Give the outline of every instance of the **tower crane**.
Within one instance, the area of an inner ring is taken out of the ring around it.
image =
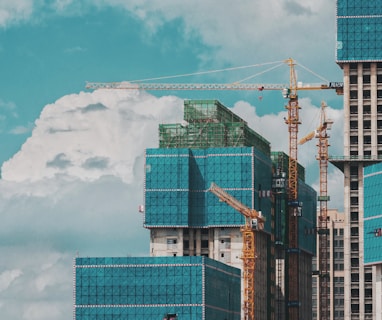
[[[320,194],[318,198],[320,205],[318,221],[318,230],[319,255],[318,259],[319,275],[319,315],[321,320],[328,320],[330,317],[329,312],[330,306],[328,305],[329,301],[329,287],[328,252],[328,239],[329,235],[327,215],[327,203],[330,199],[327,188],[327,171],[329,158],[328,149],[329,145],[328,141],[329,135],[327,131],[332,129],[331,128],[333,121],[327,118],[326,111],[327,106],[325,102],[321,102],[320,119],[319,126],[300,140],[298,144],[303,144],[309,141],[315,137],[318,139],[317,148],[318,146],[318,154],[316,158],[319,162],[320,186]]]
[[[220,83],[155,83],[133,82],[88,82],[85,88],[95,90],[99,89],[164,90],[235,90],[252,91],[275,90],[282,91],[284,98],[288,99],[288,103],[286,107],[288,115],[284,122],[288,125],[289,137],[289,162],[288,166],[289,170],[288,189],[288,207],[287,224],[288,232],[286,262],[287,274],[285,287],[288,291],[286,295],[287,299],[288,315],[288,320],[298,320],[300,303],[299,298],[299,253],[298,230],[298,217],[301,211],[300,203],[298,199],[297,142],[298,129],[300,122],[299,116],[298,91],[313,90],[321,90],[330,89],[335,90],[337,94],[343,94],[343,82],[330,82],[323,84],[303,84],[297,81],[295,69],[296,63],[291,57],[283,61],[289,66],[289,84],[257,84],[236,82],[228,84]]]
[[[261,212],[249,208],[236,199],[214,183],[213,182],[208,190],[218,197],[220,201],[227,203],[230,206],[235,209],[245,217],[245,225],[241,227],[242,239],[243,242],[242,247],[243,273],[244,295],[244,302],[243,306],[244,316],[244,320],[254,320],[255,304],[254,302],[255,298],[255,265],[256,255],[255,232],[258,230],[263,230],[264,228],[265,217],[262,216]]]

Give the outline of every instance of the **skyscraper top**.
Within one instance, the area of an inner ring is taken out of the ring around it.
[[[336,59],[337,63],[345,62],[382,61],[382,0],[367,1],[357,0],[337,0],[337,14],[336,18],[337,26],[337,34]]]

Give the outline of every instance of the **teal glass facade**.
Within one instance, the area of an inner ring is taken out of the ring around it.
[[[272,159],[253,147],[229,147],[225,148],[191,149],[146,149],[145,203],[145,227],[173,227],[189,226],[196,227],[231,226],[235,227],[244,224],[244,217],[234,209],[219,201],[214,194],[207,191],[213,181],[248,207],[260,210],[268,218],[264,229],[270,232],[271,221],[270,216],[272,204],[270,198],[259,199],[259,190],[271,190],[272,176]]]
[[[378,232],[378,229],[382,228],[382,163],[379,163],[364,169],[364,264],[373,264],[382,263],[382,233]]]
[[[316,252],[316,234],[315,232],[316,228],[317,206],[317,195],[315,190],[308,185],[301,181],[300,180],[298,191],[299,197],[299,201],[303,203],[302,215],[299,219],[299,245],[300,249],[315,256]]]
[[[337,0],[337,15],[336,19],[337,25],[337,39],[336,58],[337,62],[370,61],[382,60],[382,0],[365,1],[363,0]]]
[[[163,319],[164,315],[170,313],[178,315],[178,319],[185,320],[204,319],[225,319],[240,320],[240,270],[211,259],[199,256],[191,257],[151,257],[99,258],[76,258],[74,268],[75,279],[74,314],[75,320],[131,320]]]

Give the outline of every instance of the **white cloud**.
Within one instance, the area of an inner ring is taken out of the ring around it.
[[[151,95],[135,91],[97,91],[93,93],[83,93],[66,96],[52,104],[45,107],[35,125],[32,135],[21,148],[23,149],[11,159],[3,164],[2,171],[3,180],[16,181],[26,180],[35,181],[60,175],[74,176],[86,180],[94,180],[103,175],[114,175],[129,183],[134,181],[135,175],[142,169],[134,167],[143,156],[145,147],[154,147],[158,145],[158,121],[177,118],[178,122],[182,117],[182,101],[174,97],[165,97],[158,99]]]
[[[142,214],[138,213],[138,206],[143,203],[144,148],[158,147],[158,124],[164,122],[181,122],[183,110],[183,101],[175,97],[157,98],[144,92],[128,91],[101,91],[66,96],[45,107],[36,123],[31,136],[16,155],[4,164],[2,168],[4,179],[0,180],[0,211],[2,219],[0,226],[0,252],[5,258],[0,263],[0,298],[0,314],[7,319],[66,319],[72,313],[72,260],[75,255],[100,256],[149,255],[149,234],[142,224]]]
[[[291,57],[307,66],[317,66],[324,76],[337,77],[341,72],[334,62],[335,34],[335,2],[330,0],[317,1],[309,0],[294,0],[280,2],[279,0],[259,1],[246,0],[238,2],[225,1],[186,1],[166,0],[162,1],[138,0],[129,1],[117,0],[106,1],[98,0],[98,4],[123,7],[132,13],[146,25],[150,33],[154,34],[166,23],[179,19],[183,21],[185,37],[198,37],[204,44],[216,50],[213,54],[199,56],[209,66],[226,62],[238,65],[238,61],[242,63],[255,63],[271,61],[277,61]],[[333,61],[332,64],[322,64],[321,61]],[[334,81],[339,79],[330,79]]]
[[[2,0],[0,3],[0,27],[6,27],[7,25],[23,21],[29,19],[33,11],[34,0]]]
[[[22,271],[19,269],[15,269],[11,270],[7,270],[1,273],[0,276],[0,292],[4,291],[5,290],[11,285],[13,281],[19,277],[21,274],[22,276]]]

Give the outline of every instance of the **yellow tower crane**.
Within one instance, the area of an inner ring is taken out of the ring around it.
[[[261,212],[249,208],[236,199],[214,183],[212,183],[208,191],[209,191],[216,195],[219,199],[221,201],[226,203],[240,213],[245,217],[245,225],[241,227],[242,239],[242,250],[243,270],[244,299],[243,304],[244,320],[254,320],[255,306],[255,285],[254,287],[255,279],[255,265],[256,255],[255,232],[258,230],[263,230],[264,228],[265,217],[262,216]]]
[[[260,84],[236,82],[227,84],[223,83],[158,83],[130,82],[88,82],[85,88],[94,90],[101,89],[160,90],[235,90],[253,91],[274,90],[282,91],[284,98],[289,100],[286,107],[288,115],[285,121],[288,126],[289,136],[289,152],[288,207],[287,224],[288,232],[286,262],[286,293],[288,312],[288,320],[299,320],[299,309],[300,305],[299,296],[299,254],[298,231],[298,217],[301,210],[298,199],[297,145],[297,141],[298,129],[300,122],[299,116],[298,91],[334,89],[339,94],[343,94],[343,82],[330,82],[323,84],[303,84],[297,81],[295,70],[295,61],[291,58],[283,60],[289,67],[290,75],[288,84]]]
[[[320,184],[320,193],[318,199],[320,203],[318,222],[318,228],[317,232],[319,237],[318,239],[319,249],[318,264],[319,276],[318,280],[319,284],[319,320],[326,320],[330,319],[329,292],[329,279],[330,281],[328,266],[328,242],[329,232],[328,227],[327,204],[330,199],[327,188],[327,173],[329,158],[328,148],[329,144],[328,140],[329,136],[328,132],[331,128],[333,121],[327,118],[326,111],[327,106],[325,102],[321,102],[320,119],[319,126],[313,131],[300,140],[298,144],[303,144],[309,141],[315,137],[318,139],[317,148],[318,146],[318,154],[316,158],[319,162]]]

